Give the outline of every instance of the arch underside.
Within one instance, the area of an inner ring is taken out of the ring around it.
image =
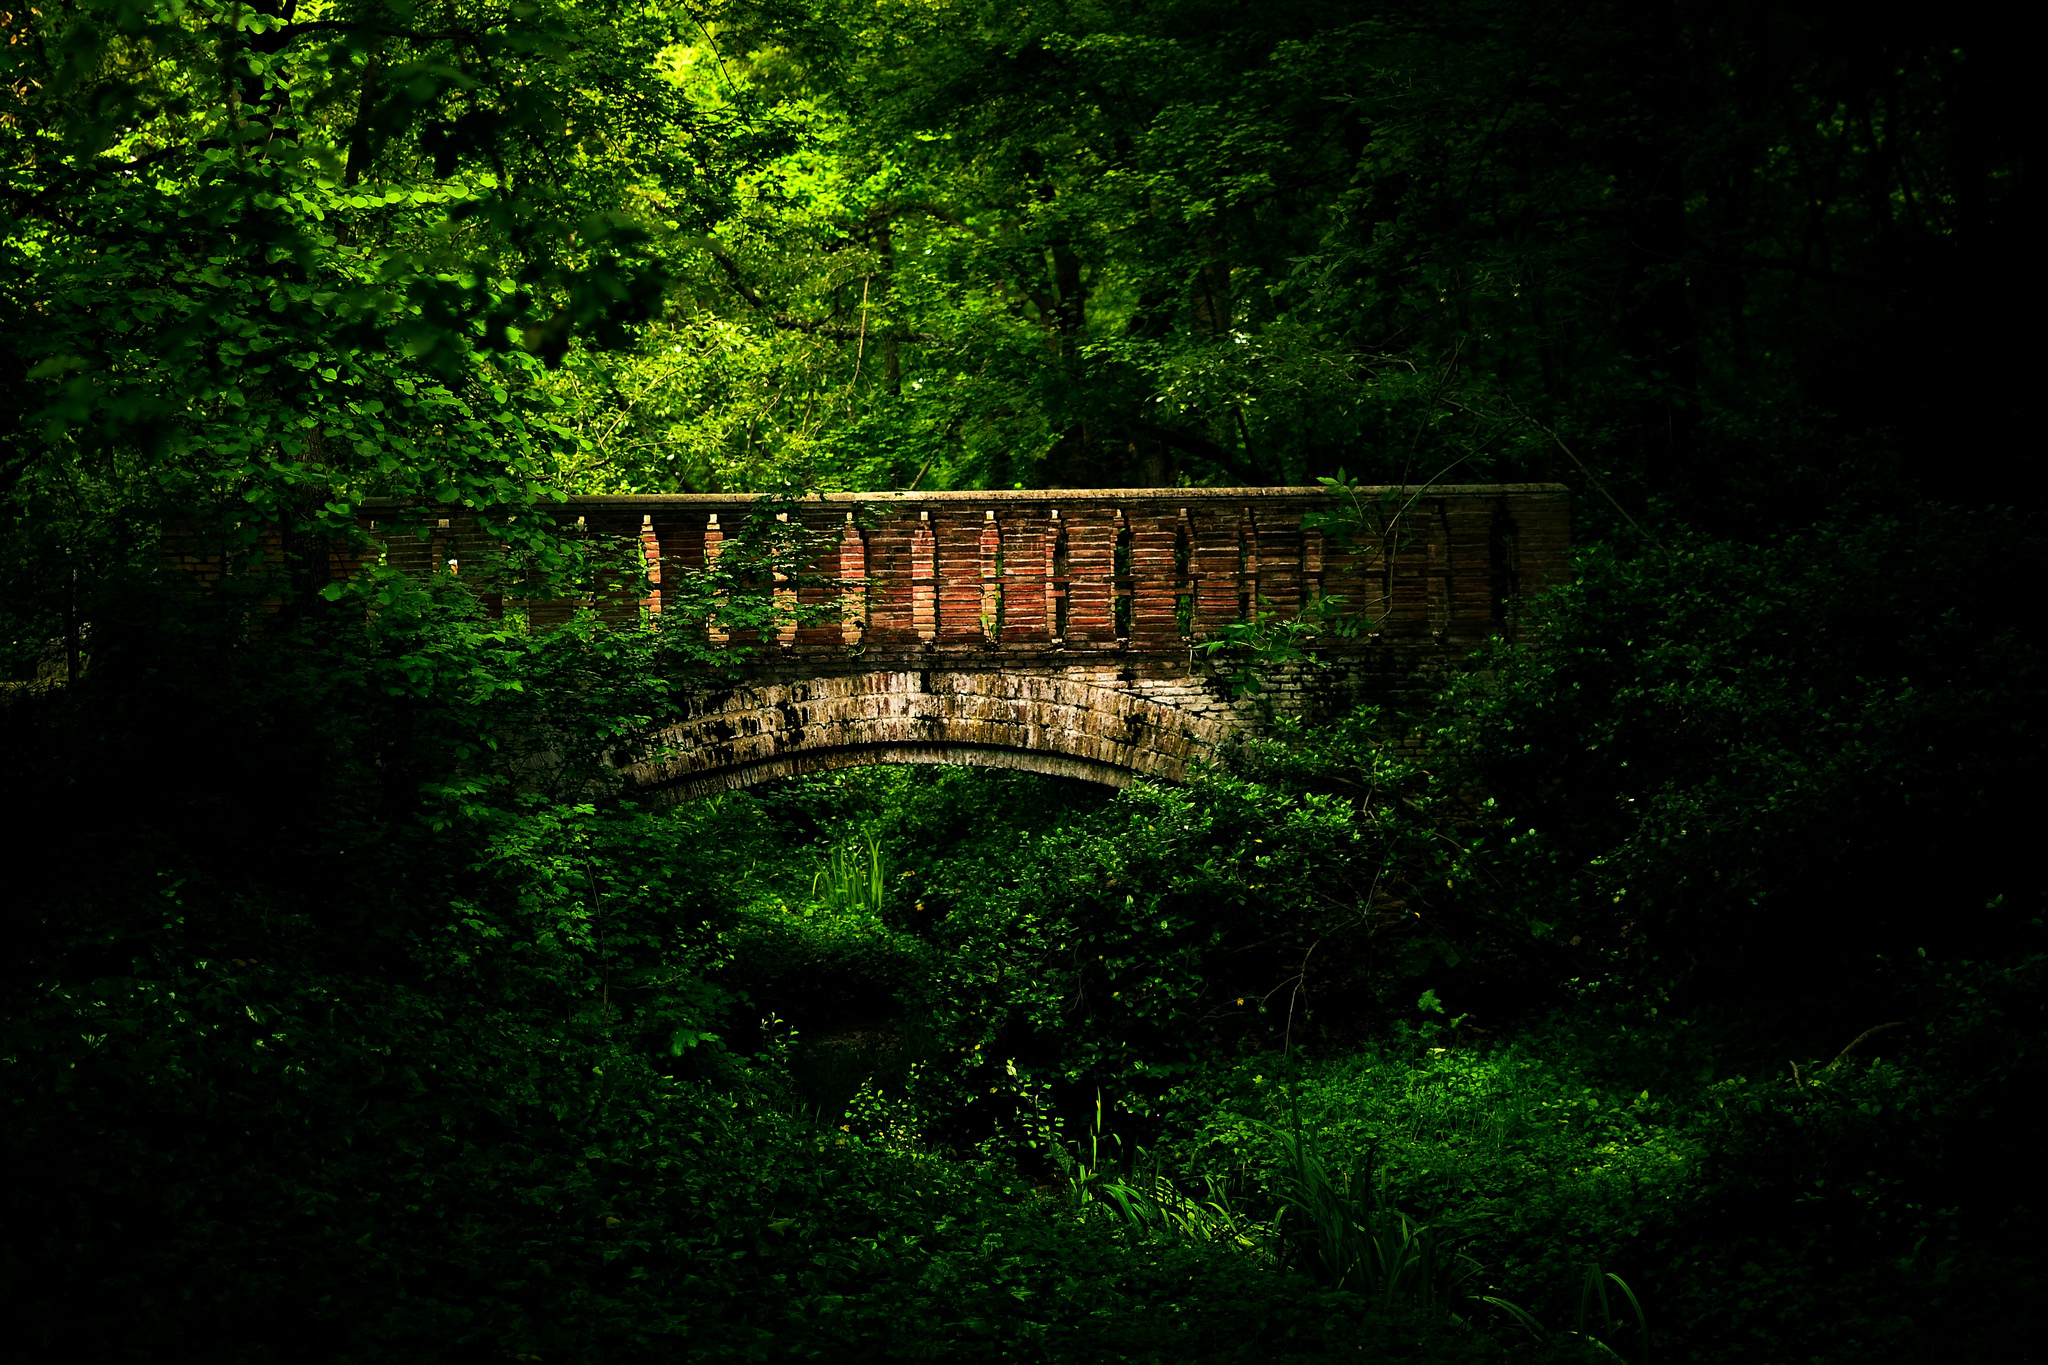
[[[657,802],[672,803],[789,778],[864,766],[897,765],[931,765],[985,767],[1031,772],[1118,787],[1127,786],[1140,775],[1132,770],[1058,753],[949,744],[880,744],[871,746],[806,751],[718,769],[656,789],[652,794]]]
[[[1056,675],[928,670],[828,677],[747,687],[700,697],[689,714],[660,733],[647,756],[626,768],[627,783],[651,800],[668,803],[794,776],[876,764],[937,764],[1009,768],[1123,787],[1139,777],[1180,781],[1192,762],[1212,749],[1219,734],[1216,722],[1129,692]]]

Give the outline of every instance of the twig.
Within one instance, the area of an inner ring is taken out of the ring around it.
[[[863,351],[866,333],[865,286],[862,313],[858,326],[850,326],[833,321],[804,319],[776,310],[769,300],[749,285],[741,268],[735,260],[714,244],[705,247],[735,291],[751,308],[764,315],[775,328],[817,336],[831,340],[855,340]],[[944,345],[948,339],[937,333],[904,330],[876,333],[879,340]]]
[[[1631,527],[1660,550],[1665,547],[1632,517],[1606,486],[1561,438],[1557,433],[1526,413],[1510,396],[1503,393],[1499,396],[1517,416],[1547,436],[1564,452]]]
[[[1830,1069],[1867,1040],[1878,1034],[1903,1026],[1906,1021],[1901,1020],[1882,1023],[1866,1030],[1844,1047],[1828,1065]]]
[[[849,388],[857,381],[863,359],[867,318],[867,308],[869,292],[872,276],[864,277],[860,311],[859,334],[857,338],[856,362]]]
[[[1305,954],[1302,964],[1295,978],[1295,989],[1290,998],[1290,1009],[1283,1044],[1283,1061],[1291,1056],[1291,1032],[1296,1005],[1305,993],[1305,978],[1307,966],[1310,958],[1321,942],[1318,938]]]

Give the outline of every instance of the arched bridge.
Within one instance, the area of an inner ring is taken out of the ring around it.
[[[760,589],[803,615],[752,635],[712,614],[683,623],[677,587],[718,565],[756,503],[749,494],[581,498],[548,510],[583,534],[637,543],[647,571],[640,598],[509,603],[540,629],[587,605],[624,622],[653,617],[752,649],[740,683],[701,688],[647,750],[624,765],[628,787],[665,802],[794,775],[878,762],[1004,766],[1122,785],[1140,776],[1176,780],[1272,713],[1323,714],[1364,699],[1396,703],[1428,687],[1444,667],[1511,623],[1513,604],[1564,577],[1569,550],[1569,494],[1558,484],[1328,490],[1320,488],[1159,489],[827,494],[790,505],[779,520],[801,559]],[[429,574],[488,559],[494,521],[450,509],[389,506],[367,508],[366,522],[393,564]],[[1291,667],[1250,698],[1232,696],[1229,661],[1196,648],[1245,621],[1292,622],[1322,612],[1353,627],[1315,640],[1318,665]],[[187,569],[207,573],[204,557],[171,543]]]

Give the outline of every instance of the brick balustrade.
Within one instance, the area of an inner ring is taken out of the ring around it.
[[[805,586],[790,593],[814,607],[837,595],[818,621],[784,630],[778,644],[802,654],[860,648],[869,659],[996,649],[1008,655],[1081,650],[1184,654],[1187,640],[1210,637],[1257,606],[1289,617],[1314,596],[1338,597],[1386,636],[1470,646],[1499,628],[1509,602],[1558,580],[1565,573],[1570,529],[1568,494],[1558,485],[1458,486],[1425,489],[1382,508],[1379,489],[1364,490],[1365,534],[1340,539],[1303,521],[1338,509],[1341,500],[1319,489],[1292,488],[846,493],[807,499],[789,513],[815,549]],[[643,606],[660,613],[662,568],[701,569],[714,562],[755,499],[747,494],[579,498],[545,513],[592,535],[641,541],[652,571]],[[427,537],[413,530],[424,510],[370,507],[391,562],[425,573],[463,559],[484,560],[492,539],[487,517],[442,517]],[[530,604],[539,624],[568,615],[576,603]]]

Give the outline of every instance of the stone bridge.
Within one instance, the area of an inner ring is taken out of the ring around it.
[[[1562,485],[1535,484],[1329,491],[1319,488],[1157,489],[828,494],[785,505],[772,528],[787,554],[750,591],[786,609],[780,622],[749,632],[704,607],[703,587],[757,508],[750,494],[580,498],[548,509],[570,533],[619,542],[646,565],[641,595],[526,602],[486,594],[494,609],[519,611],[543,629],[588,606],[616,620],[700,631],[746,651],[743,682],[701,688],[647,750],[622,765],[630,788],[661,802],[859,764],[926,763],[1003,766],[1124,786],[1138,776],[1175,781],[1271,714],[1327,714],[1364,699],[1397,704],[1427,689],[1444,668],[1510,623],[1513,605],[1566,574],[1570,500]],[[393,564],[426,574],[489,561],[493,519],[443,508],[367,507],[365,522]],[[1237,623],[1298,621],[1304,613],[1327,624],[1311,643],[1318,662],[1285,668],[1251,696],[1232,696],[1232,659],[1196,649]]]

